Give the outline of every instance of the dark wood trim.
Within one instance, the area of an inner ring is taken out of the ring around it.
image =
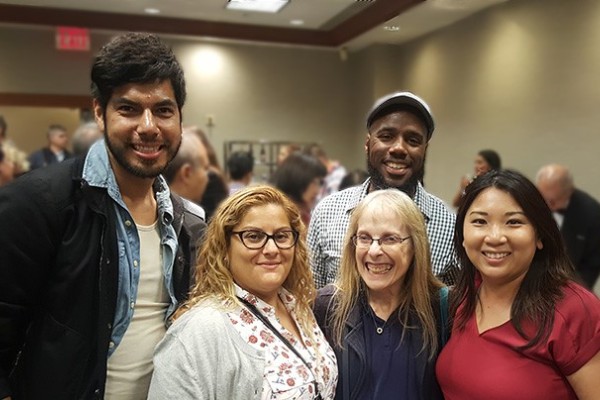
[[[0,4],[0,22],[34,25],[53,26],[75,26],[96,29],[120,31],[141,31],[159,33],[223,38],[227,39],[328,47],[338,47],[373,28],[393,18],[424,0],[376,0],[362,11],[343,21],[329,30],[298,29],[271,27],[160,17],[54,8]],[[42,94],[0,93],[0,105],[9,106],[59,107],[78,108],[91,108],[92,101],[90,96],[74,95]]]
[[[0,105],[5,106],[18,106],[41,107],[59,107],[92,109],[92,101],[91,96],[77,95],[44,94],[39,94],[31,93],[27,94],[23,93],[0,93]]]
[[[157,33],[212,37],[253,41],[272,42],[321,46],[331,46],[323,32],[314,30],[270,27],[183,19],[102,12],[98,12],[30,6],[0,5],[0,22],[39,25],[56,26],[60,25],[119,31],[137,31]]]
[[[203,21],[187,19],[88,11],[43,7],[0,4],[0,22],[35,25],[56,26],[60,25],[119,31],[140,31],[156,33],[211,37],[240,40],[332,47],[337,47],[367,31],[393,18],[413,6],[425,0],[376,0],[361,12],[351,17],[329,30],[298,29]]]

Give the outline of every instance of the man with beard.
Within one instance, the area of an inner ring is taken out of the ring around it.
[[[94,144],[84,158],[76,158],[31,172],[0,189],[0,398],[37,399],[145,399],[153,369],[152,356],[154,346],[164,335],[169,317],[189,290],[198,239],[205,225],[188,202],[171,193],[161,173],[177,152],[181,142],[181,110],[186,96],[183,72],[172,51],[153,35],[132,33],[119,36],[103,47],[95,58],[91,73],[94,116],[105,138]]]
[[[365,146],[369,178],[360,186],[352,187],[328,196],[319,203],[313,212],[308,231],[308,244],[312,254],[311,265],[317,287],[321,287],[334,281],[338,269],[351,212],[369,192],[380,189],[395,188],[408,194],[424,214],[431,248],[432,271],[448,283],[452,283],[457,265],[453,243],[455,215],[449,211],[442,201],[424,190],[422,183],[426,151],[434,129],[434,121],[428,106],[421,98],[409,92],[398,92],[386,96],[376,101],[367,118],[367,133]],[[385,273],[378,272],[379,278],[385,280]],[[380,246],[375,240],[371,246]],[[390,270],[395,267],[390,264]],[[350,240],[347,245],[352,245]]]

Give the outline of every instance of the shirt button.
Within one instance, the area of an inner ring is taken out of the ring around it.
[[[135,259],[133,263],[134,267],[136,267],[137,269],[138,265],[138,261],[136,260]]]
[[[128,227],[130,227],[132,224],[130,220],[126,220],[125,222],[125,226]]]
[[[136,304],[132,301],[130,304],[130,308],[133,309],[134,309],[135,305]]]
[[[115,344],[112,340],[109,344],[109,348],[112,348],[110,349],[114,348]]]

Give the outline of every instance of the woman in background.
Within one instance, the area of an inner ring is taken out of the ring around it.
[[[361,185],[369,176],[368,172],[364,170],[360,169],[354,169],[346,174],[342,179],[340,183],[339,189],[340,191],[350,187]]]
[[[301,213],[303,221],[307,227],[310,220],[312,210],[316,204],[319,193],[323,184],[323,180],[327,174],[326,168],[318,159],[313,156],[299,152],[296,152],[289,155],[276,170],[270,180],[271,184],[283,192],[295,202]]]
[[[476,178],[492,170],[501,170],[501,159],[499,155],[496,151],[487,149],[479,151],[474,161],[474,175],[467,174],[461,178],[459,189],[453,199],[453,206],[458,207],[465,190],[466,186]]]
[[[426,400],[443,399],[435,378],[434,366],[439,350],[445,340],[447,308],[447,288],[433,276],[430,260],[430,253],[425,224],[422,213],[407,195],[395,189],[373,191],[353,210],[347,235],[338,277],[335,283],[320,289],[315,306],[315,317],[335,351],[340,375],[336,395],[337,400],[359,399],[364,400],[397,399]]]
[[[450,314],[456,311],[450,340],[438,358],[437,375],[446,400],[509,399],[543,400],[560,399],[599,399],[598,380],[600,373],[600,299],[573,281],[573,267],[566,254],[559,230],[545,201],[532,183],[520,173],[506,170],[489,172],[468,185],[457,215],[455,245],[462,267],[460,279],[453,291]]]
[[[178,312],[175,321],[155,350],[154,371],[148,399],[216,399],[222,400],[272,399],[333,399],[337,377],[335,356],[315,321],[310,307],[315,293],[305,242],[305,229],[295,205],[274,187],[257,186],[240,190],[225,200],[218,209],[207,229],[195,273],[196,283],[190,295],[190,299]]]

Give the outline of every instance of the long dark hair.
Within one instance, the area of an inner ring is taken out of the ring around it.
[[[532,347],[548,338],[554,319],[554,309],[557,302],[562,296],[562,287],[573,277],[574,269],[567,255],[560,232],[549,208],[533,183],[519,172],[508,170],[496,170],[479,177],[466,187],[464,195],[458,210],[454,238],[455,248],[462,266],[462,270],[451,300],[451,315],[455,315],[454,322],[459,329],[464,329],[468,319],[475,312],[477,301],[476,268],[468,257],[463,245],[464,237],[464,223],[467,212],[474,200],[486,189],[492,187],[507,193],[517,202],[534,228],[537,236],[543,245],[543,249],[537,249],[530,266],[521,284],[511,308],[511,322],[519,334],[529,342],[522,348]],[[522,327],[525,321],[533,322],[537,328],[534,336],[527,335]]]
[[[276,170],[270,180],[271,184],[283,192],[295,202],[298,204],[304,204],[303,194],[315,178],[324,178],[327,174],[326,167],[316,158],[310,155],[299,152],[294,152],[288,156]]]
[[[490,149],[486,149],[478,152],[478,156],[479,155],[487,162],[490,167],[491,170],[497,170],[501,169],[502,164],[501,163],[501,159],[499,155],[496,151]]]

